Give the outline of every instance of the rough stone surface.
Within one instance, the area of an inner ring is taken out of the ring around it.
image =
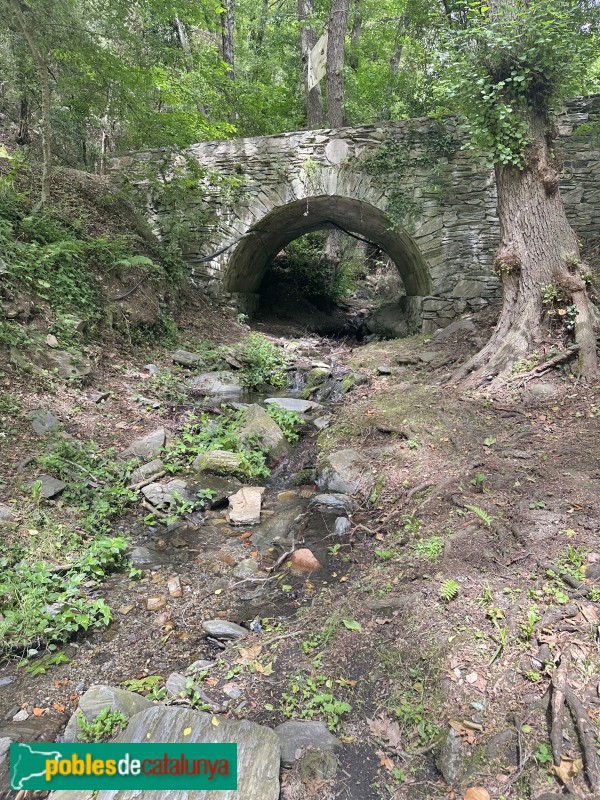
[[[41,487],[40,496],[46,499],[51,499],[56,497],[62,493],[67,486],[65,482],[50,475],[44,474],[40,475],[36,480],[28,482],[27,487],[30,488],[34,485],[37,480],[41,481]]]
[[[47,410],[40,409],[28,412],[27,417],[31,422],[34,432],[41,436],[45,436],[48,433],[60,427],[61,423],[59,419],[51,412]]]
[[[214,450],[197,456],[193,463],[193,469],[199,472],[207,471],[215,473],[219,475],[233,475],[240,474],[243,470],[243,460],[241,454],[227,451]]]
[[[142,488],[142,493],[147,500],[154,506],[160,509],[171,506],[175,506],[180,502],[198,502],[198,498],[192,493],[188,491],[188,483],[180,479],[174,479],[164,484],[158,483],[152,483]]]
[[[321,431],[326,429],[330,426],[331,422],[331,417],[327,416],[323,416],[317,418],[313,420],[313,426],[317,429],[315,430]]]
[[[271,729],[246,720],[230,720],[221,717],[217,726],[213,725],[213,715],[184,708],[155,706],[135,716],[124,731],[116,738],[118,742],[185,742],[189,743],[212,742],[233,742],[237,744],[238,758],[238,790],[196,792],[179,790],[163,791],[103,790],[96,794],[89,792],[78,792],[78,800],[126,800],[139,800],[142,793],[144,800],[216,800],[279,800],[280,745],[278,737]],[[62,791],[50,794],[51,800],[72,800],[72,792]],[[190,727],[190,733],[183,734]]]
[[[237,491],[242,485],[240,481],[236,478],[217,475],[209,473],[204,473],[199,483],[192,481],[188,483],[188,489],[195,492],[206,489],[210,490],[212,494],[210,499],[206,501],[207,508],[212,509],[217,508],[227,503],[229,497]]]
[[[268,398],[263,401],[267,404],[275,404],[287,410],[302,414],[313,411],[323,409],[322,405],[313,401],[298,399],[300,398]]]
[[[283,432],[279,426],[260,405],[254,404],[245,409],[243,424],[239,434],[241,440],[257,437],[267,451],[269,461],[273,463],[279,460],[289,452],[290,448]]]
[[[300,548],[292,553],[289,560],[290,561],[291,569],[295,571],[306,572],[317,571],[321,568],[321,564],[309,548]]]
[[[237,564],[232,573],[234,578],[243,579],[253,577],[258,573],[259,569],[258,562],[253,558],[243,560]]]
[[[229,520],[232,525],[254,525],[260,523],[262,495],[265,491],[265,487],[245,486],[229,498]]]
[[[385,338],[400,338],[408,336],[414,333],[419,329],[421,322],[421,298],[403,296],[396,302],[382,304],[375,311],[370,318],[366,320],[366,327],[370,332]]]
[[[0,524],[14,524],[18,522],[18,518],[10,506],[0,503]]]
[[[335,522],[334,527],[334,535],[344,535],[350,532],[351,528],[351,524],[349,520],[345,517],[338,517]]]
[[[130,480],[130,484],[135,484],[143,481],[163,471],[164,469],[164,463],[159,459],[155,459],[140,466],[131,473]]]
[[[172,354],[172,362],[190,368],[204,365],[204,359],[198,354],[181,349],[179,349]]]
[[[121,452],[120,456],[125,459],[137,457],[143,459],[152,459],[156,457],[164,447],[166,438],[166,432],[163,426],[138,439],[134,440],[128,448]]]
[[[75,356],[69,352],[58,350],[46,350],[39,354],[35,359],[38,365],[56,374],[64,380],[85,378],[91,371],[91,365],[88,359],[82,356]]]
[[[456,333],[467,334],[475,331],[476,327],[473,321],[470,317],[465,317],[467,318],[457,319],[444,328],[440,328],[433,334],[432,339],[441,340],[448,338]]]
[[[333,509],[339,509],[347,513],[352,513],[354,506],[352,499],[345,494],[339,493],[322,493],[316,495],[312,498],[311,503],[317,505],[321,505],[329,507]]]
[[[465,760],[468,754],[466,748],[457,732],[452,728],[448,734],[444,747],[438,759],[438,767],[448,785],[455,786],[464,773],[465,767]]]
[[[248,630],[234,623],[224,620],[215,619],[217,620],[207,620],[203,621],[202,626],[205,632],[210,636],[217,639],[234,640],[245,638],[248,634]]]
[[[212,397],[228,397],[240,395],[243,390],[239,378],[235,373],[228,371],[216,371],[214,372],[204,372],[197,375],[192,382],[192,387],[195,393]]]
[[[283,767],[290,767],[300,756],[305,748],[310,747],[320,750],[331,751],[342,746],[342,742],[330,733],[324,722],[299,720],[286,722],[278,726],[275,730],[281,744],[281,762]]]
[[[381,364],[377,366],[377,370],[378,374],[383,376],[387,375],[391,375],[393,370],[391,366],[386,364]]]
[[[539,400],[551,400],[557,397],[560,393],[559,389],[553,384],[549,382],[538,382],[536,383],[529,383],[527,393],[532,399]]]
[[[9,792],[9,750],[11,742],[11,739],[7,737],[0,737],[0,792]]]
[[[370,476],[365,459],[357,450],[347,449],[330,453],[319,467],[317,483],[320,489],[330,492],[349,494],[355,494],[361,486],[366,488],[369,484]]]
[[[65,742],[77,742],[79,733],[78,710],[82,712],[88,722],[92,721],[101,711],[108,707],[113,711],[119,711],[129,718],[152,706],[151,702],[140,695],[117,688],[104,685],[94,685],[87,690],[79,700],[78,709],[71,717],[67,725],[64,735]]]

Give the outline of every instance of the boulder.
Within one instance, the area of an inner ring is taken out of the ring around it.
[[[160,473],[164,470],[164,463],[159,459],[155,459],[140,466],[131,473],[130,480],[130,484],[136,484],[144,481]]]
[[[201,797],[205,800],[279,800],[280,745],[278,736],[271,729],[246,720],[231,720],[187,708],[155,706],[133,717],[126,729],[117,736],[116,742],[171,743],[221,743],[232,742],[237,744],[238,765],[238,789],[234,790],[196,792],[185,790],[122,790],[79,791],[76,800],[134,800],[143,794],[144,800],[190,800],[194,797]],[[73,800],[73,791],[58,791],[50,795],[51,800]]]
[[[317,484],[321,490],[338,493],[353,494],[357,492],[360,487],[367,488],[373,475],[366,469],[367,463],[364,458],[357,450],[348,449],[330,453],[320,466],[318,471]]]
[[[120,453],[120,457],[124,459],[132,458],[136,457],[142,459],[152,459],[156,457],[164,447],[166,438],[166,432],[164,427],[161,427],[140,438],[133,441],[130,446]]]
[[[59,419],[50,411],[42,409],[38,409],[32,411],[27,414],[27,417],[31,422],[34,432],[41,436],[44,436],[50,432],[60,427],[61,423]]]
[[[331,752],[342,746],[341,741],[330,732],[324,722],[296,720],[285,722],[274,729],[280,741],[281,751],[281,764],[285,767],[291,767],[301,756],[304,750],[308,748]]]
[[[180,479],[174,479],[164,484],[155,482],[143,487],[141,491],[145,498],[154,506],[159,509],[177,505],[180,502],[187,502],[198,503],[199,501],[196,496],[188,491],[188,483]]]
[[[77,742],[79,733],[78,712],[82,712],[86,720],[90,722],[105,709],[109,707],[111,711],[119,711],[129,718],[152,706],[151,702],[138,694],[121,689],[104,685],[93,685],[80,697],[77,709],[68,722],[64,735],[64,742]]]
[[[275,404],[287,410],[297,412],[295,413],[304,414],[313,411],[320,410],[324,407],[320,404],[312,401],[295,398],[290,398],[277,397],[273,398],[268,398],[263,401],[267,404]]]
[[[228,451],[214,450],[199,454],[193,462],[193,469],[199,472],[205,471],[215,473],[219,475],[230,475],[243,474],[245,470],[243,458],[241,454]]]
[[[467,317],[455,320],[445,327],[439,329],[432,335],[432,339],[439,340],[447,339],[456,333],[460,332],[466,335],[476,330],[476,327],[471,317]]]
[[[279,460],[288,453],[290,448],[283,432],[279,426],[260,405],[252,404],[244,412],[243,424],[239,434],[242,441],[254,438],[258,439],[267,453],[269,462],[273,463]]]
[[[82,356],[76,356],[68,352],[59,350],[46,350],[35,355],[34,359],[38,366],[51,372],[55,373],[61,378],[65,380],[74,379],[79,379],[87,376],[91,371],[91,364],[89,360]]]
[[[369,332],[387,338],[402,338],[416,333],[420,326],[421,320],[421,304],[422,298],[402,296],[398,301],[383,304],[366,320],[365,325]]]
[[[307,572],[317,571],[321,568],[321,564],[309,548],[300,548],[292,553],[289,560],[292,571]]]
[[[204,365],[204,359],[198,354],[188,351],[179,348],[175,353],[172,354],[172,362],[190,368],[196,367]]]
[[[196,394],[213,397],[230,397],[240,395],[243,390],[238,376],[234,373],[230,371],[216,371],[214,372],[204,372],[199,374],[193,379],[192,388]]]
[[[202,624],[203,630],[210,636],[216,639],[233,640],[242,639],[248,635],[248,630],[235,623],[219,619],[213,620],[205,620]]]
[[[265,487],[245,486],[229,498],[229,522],[233,525],[254,525],[260,523],[262,495],[265,491]]]

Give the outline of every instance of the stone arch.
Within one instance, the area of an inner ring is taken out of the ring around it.
[[[295,200],[274,208],[254,224],[229,257],[225,279],[225,292],[242,294],[254,294],[258,291],[266,271],[273,258],[290,242],[315,230],[330,227],[334,223],[377,244],[394,262],[403,281],[408,296],[424,296],[431,293],[431,280],[428,267],[414,240],[405,230],[393,228],[389,219],[381,210],[367,201],[338,195],[323,194]]]

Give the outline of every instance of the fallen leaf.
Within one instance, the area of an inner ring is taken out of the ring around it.
[[[44,715],[47,709],[43,708],[41,708],[35,707],[37,708],[33,708],[33,714],[38,717]]]
[[[251,531],[249,532],[244,533],[239,537],[242,541],[243,540],[249,539],[252,535],[253,532]]]
[[[215,677],[206,677],[204,681],[205,684],[212,687],[216,686],[219,682],[219,679]]]
[[[490,800],[490,796],[486,789],[482,787],[470,787],[466,792],[464,796],[464,800]]]
[[[271,662],[264,666],[257,661],[255,661],[252,665],[256,671],[263,675],[268,676],[273,673],[273,666]]]
[[[190,727],[184,729],[183,734],[184,736],[188,736],[191,734],[192,730],[192,728]]]
[[[65,710],[65,706],[58,703],[54,703],[53,706],[54,710],[58,713],[63,713]]]
[[[212,725],[216,727],[218,727],[220,723],[217,717],[213,715],[211,722]]]
[[[394,769],[394,763],[390,758],[380,751],[377,751],[377,754],[380,758],[380,765],[391,771]]]
[[[342,621],[344,625],[348,630],[362,632],[362,625],[357,621],[349,619],[343,619]]]
[[[387,742],[390,747],[400,749],[401,739],[401,731],[398,723],[381,714],[378,718],[370,722],[369,728],[372,735],[379,739]]]

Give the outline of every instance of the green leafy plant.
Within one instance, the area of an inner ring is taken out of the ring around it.
[[[336,682],[341,686],[348,685],[343,679],[336,681],[326,676],[320,674],[313,677],[296,676],[291,679],[289,691],[282,694],[280,702],[280,711],[287,717],[298,717],[302,719],[311,719],[315,717],[322,717],[330,730],[335,731],[339,726],[342,716],[352,711],[352,706],[347,702],[336,697],[333,691]]]
[[[299,431],[305,423],[304,418],[296,412],[284,408],[275,403],[268,404],[267,413],[277,424],[283,432],[288,442],[293,444],[297,442],[299,438]]]
[[[444,551],[444,538],[440,536],[433,536],[428,539],[417,542],[415,546],[415,553],[419,556],[432,560],[438,560]]]
[[[237,355],[244,367],[240,383],[250,388],[257,388],[264,384],[276,387],[284,387],[286,380],[286,372],[289,361],[283,350],[275,345],[259,333],[253,332],[242,341],[237,350]]]
[[[493,519],[486,511],[477,506],[469,505],[465,505],[466,508],[471,511],[484,522],[486,526],[490,527],[492,525]]]
[[[128,718],[120,711],[111,711],[110,706],[104,709],[92,720],[88,722],[85,716],[81,710],[78,711],[77,716],[78,740],[84,742],[91,742],[96,743],[110,741],[118,732],[126,727],[128,723]]]
[[[439,591],[439,595],[442,600],[447,603],[451,601],[457,597],[460,591],[460,585],[453,579],[446,579],[441,585]]]

